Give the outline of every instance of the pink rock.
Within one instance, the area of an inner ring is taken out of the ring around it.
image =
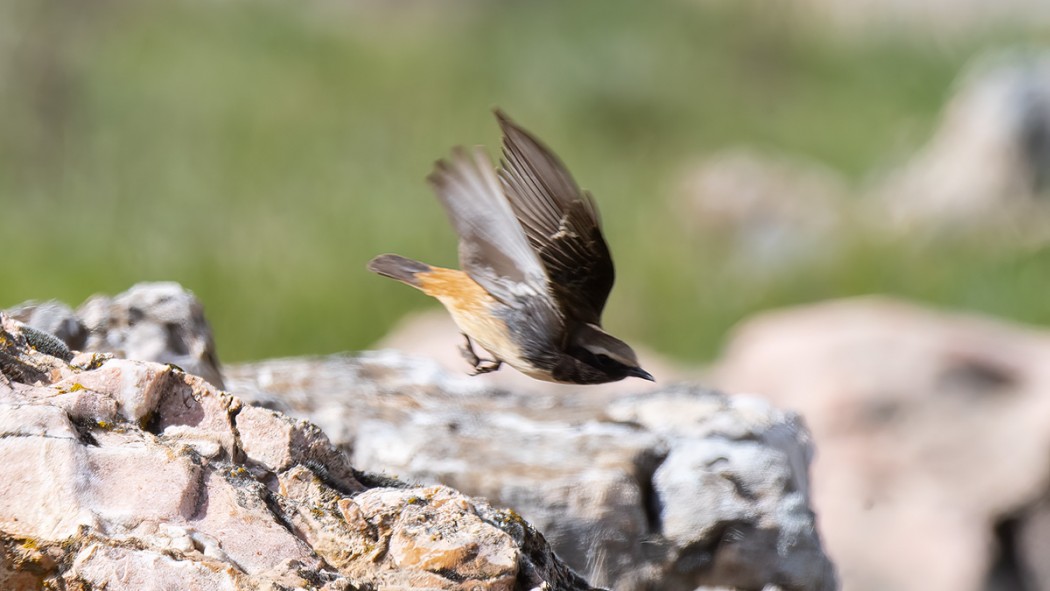
[[[243,588],[238,583],[247,578],[239,576],[236,570],[217,561],[210,562],[177,559],[167,554],[149,550],[107,546],[102,544],[90,544],[77,554],[72,567],[63,577],[65,584],[75,589],[77,584],[93,588],[159,591],[178,589],[185,591],[237,591]]]
[[[393,497],[405,501],[382,506],[368,504],[368,494],[383,496],[384,489],[364,489],[344,456],[317,427],[273,412],[243,405],[237,398],[214,389],[206,380],[154,363],[115,359],[106,361],[74,356],[40,335],[29,335],[65,357],[58,358],[35,349],[21,326],[0,313],[0,570],[0,589],[104,588],[108,591],[308,588],[337,591],[366,588],[490,589],[543,588],[583,591],[592,588],[557,560],[536,532],[516,523],[500,524],[498,511],[454,491],[411,488],[391,479]],[[366,515],[356,499],[375,510]],[[410,500],[432,498],[416,507]]]
[[[996,555],[995,524],[1043,497],[1050,473],[1050,334],[977,316],[940,312],[885,298],[858,298],[763,314],[738,327],[717,369],[718,383],[729,390],[761,393],[784,407],[800,412],[810,428],[818,451],[813,467],[814,502],[831,557],[841,567],[844,588],[981,590]]]
[[[135,362],[122,359],[110,359],[96,370],[78,373],[54,384],[55,388],[62,392],[74,392],[78,390],[85,389],[100,393],[116,401],[121,415],[125,420],[137,423],[144,420],[155,408],[171,377],[172,368],[158,364]]]

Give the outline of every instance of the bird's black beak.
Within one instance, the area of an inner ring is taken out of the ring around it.
[[[636,377],[650,381],[655,382],[654,377],[648,372],[644,370],[639,367],[634,367],[636,368],[631,368],[628,372],[628,376]]]

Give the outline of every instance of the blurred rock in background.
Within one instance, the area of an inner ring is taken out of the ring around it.
[[[758,273],[784,273],[837,256],[836,245],[847,244],[858,236],[910,232],[912,240],[950,231],[958,236],[972,230],[1000,232],[989,236],[992,241],[1039,245],[1050,239],[1050,52],[1031,49],[994,51],[975,60],[960,77],[954,94],[947,103],[931,140],[899,167],[873,177],[863,186],[853,186],[835,171],[816,162],[785,155],[773,156],[742,148],[713,155],[683,175],[674,209],[684,212],[681,220],[694,237],[703,237],[705,247],[713,240],[729,254],[724,261]]]
[[[679,201],[671,207],[682,212],[681,220],[691,233],[720,241],[732,255],[728,261],[756,267],[763,272],[773,272],[828,255],[828,246],[842,239],[839,233],[848,225],[852,202],[848,200],[849,189],[845,180],[830,168],[796,157],[763,154],[744,148],[713,155],[685,174],[680,182]]]
[[[1046,220],[1050,215],[1050,51],[1016,49],[987,55],[975,61],[961,77],[955,94],[944,109],[939,127],[929,142],[901,170],[891,173],[874,191],[876,197],[884,202],[892,218],[898,222],[972,226],[1000,222],[1021,222],[1034,215]]]
[[[732,335],[722,359],[715,366],[716,383],[729,391],[759,392],[781,407],[801,413],[812,432],[818,453],[813,468],[814,504],[831,557],[839,567],[844,589],[932,590],[1048,589],[1044,550],[1050,535],[1044,501],[1050,491],[1050,332],[971,315],[942,312],[887,298],[859,298],[766,313],[743,323]]]

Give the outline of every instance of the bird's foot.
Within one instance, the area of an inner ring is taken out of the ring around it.
[[[470,337],[464,334],[465,343],[459,346],[459,351],[466,361],[473,366],[477,366],[481,360],[474,350]]]
[[[501,366],[503,362],[501,360],[479,359],[478,363],[474,365],[474,371],[470,373],[471,376],[475,376],[497,371]]]
[[[465,343],[459,348],[462,355],[475,370],[469,374],[473,376],[497,371],[502,366],[502,361],[493,359],[484,359],[479,357],[473,348],[473,344],[469,336],[464,335]]]

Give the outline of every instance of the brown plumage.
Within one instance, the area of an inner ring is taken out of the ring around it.
[[[589,192],[581,191],[561,161],[538,140],[497,109],[496,114],[503,133],[503,159],[498,173],[483,150],[454,149],[450,160],[439,160],[428,179],[459,236],[459,258],[463,271],[438,268],[396,255],[379,255],[368,264],[370,270],[413,286],[443,302],[466,339],[462,352],[478,374],[498,369],[503,362],[537,379],[574,383],[602,383],[632,376],[652,380],[652,376],[640,368],[632,348],[601,329],[600,317],[615,277],[611,255],[603,237],[597,207]],[[492,355],[492,359],[479,359],[471,344],[474,340]]]

